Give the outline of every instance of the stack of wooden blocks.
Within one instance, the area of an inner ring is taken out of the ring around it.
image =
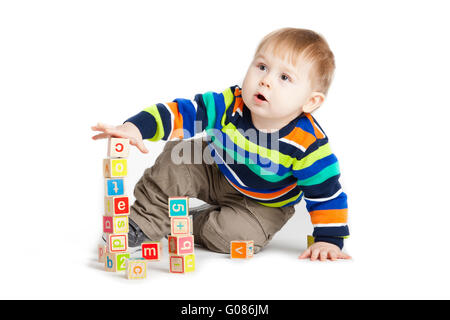
[[[129,199],[125,192],[124,177],[127,177],[127,159],[129,152],[129,139],[109,138],[108,143],[107,158],[103,160],[103,173],[105,180],[105,193],[104,204],[103,227],[103,232],[106,238],[106,245],[99,245],[99,261],[104,262],[106,271],[111,272],[126,271],[127,261],[130,257],[128,250],[128,231]]]
[[[192,216],[189,215],[189,197],[169,197],[169,216],[171,220],[171,234],[168,238],[168,246],[170,261],[170,273],[185,273],[195,271],[195,265],[194,242]]]

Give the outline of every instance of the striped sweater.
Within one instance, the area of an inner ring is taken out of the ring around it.
[[[304,199],[314,228],[313,235],[316,241],[325,241],[343,247],[343,239],[349,235],[347,223],[347,196],[342,190],[339,181],[340,173],[337,159],[331,151],[326,135],[311,114],[302,114],[277,132],[265,133],[258,130],[252,124],[250,111],[243,102],[240,87],[233,86],[220,93],[208,92],[204,94],[197,94],[193,100],[176,99],[172,102],[153,105],[127,120],[138,127],[144,139],[152,141],[182,139],[188,139],[205,130],[211,153],[218,167],[232,186],[241,193],[265,206],[277,207],[292,206]]]

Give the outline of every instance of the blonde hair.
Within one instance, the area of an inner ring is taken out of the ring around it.
[[[259,44],[256,51],[255,56],[263,50],[271,49],[273,54],[283,59],[289,58],[291,63],[295,66],[299,59],[302,58],[311,63],[311,71],[309,76],[314,91],[319,91],[326,95],[332,80],[335,68],[335,64],[334,55],[330,49],[325,39],[319,34],[311,30],[295,28],[284,28],[272,32],[264,37]]]

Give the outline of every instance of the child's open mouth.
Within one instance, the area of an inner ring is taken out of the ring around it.
[[[264,95],[263,95],[259,93],[255,95],[254,98],[257,103],[261,103],[267,101],[267,100]]]

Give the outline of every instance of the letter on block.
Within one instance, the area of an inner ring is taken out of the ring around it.
[[[190,254],[194,252],[194,236],[192,235],[184,235],[180,236],[169,236],[168,238],[169,252],[170,254],[181,255]]]
[[[98,245],[98,262],[104,263],[105,262],[105,258],[107,251],[107,246],[103,245]]]
[[[103,162],[103,167],[104,177],[110,178],[119,177],[123,177],[127,176],[127,159],[104,159]]]
[[[230,254],[232,259],[245,259],[253,257],[254,249],[254,241],[231,241],[230,246]]]
[[[142,257],[147,260],[155,261],[159,261],[161,257],[161,251],[162,253],[161,247],[161,243],[159,242],[143,242],[141,245],[142,253]]]
[[[103,216],[103,232],[109,234],[113,233],[114,234],[124,234],[128,233],[129,229],[129,227],[128,216],[119,216],[115,217],[107,216]]]
[[[122,271],[126,270],[126,262],[129,258],[130,256],[128,252],[123,252],[125,253],[107,253],[105,259],[105,270],[109,272],[113,272]]]
[[[108,145],[107,156],[110,157],[126,158],[129,154],[129,139],[117,138],[109,138],[108,141]]]
[[[169,216],[172,217],[185,217],[189,216],[189,198],[187,197],[172,197],[168,199],[169,203]]]
[[[132,259],[128,259],[127,266],[127,279],[145,279],[147,275],[147,262],[145,259],[141,258],[134,258]]]
[[[170,256],[170,272],[173,273],[182,273],[191,272],[195,270],[195,256],[194,254],[190,254],[188,255],[184,255],[178,256],[176,255]]]
[[[191,234],[193,233],[193,229],[192,216],[188,216],[190,217],[172,217],[171,220],[171,234],[174,235],[180,235]]]
[[[314,245],[315,240],[313,236],[311,235],[307,235],[307,248],[309,248],[313,243]]]
[[[129,215],[129,197],[127,196],[117,196],[113,197],[105,197],[105,215],[109,216],[128,215]]]
[[[125,193],[124,184],[124,180],[119,178],[120,179],[105,179],[105,192],[106,196],[115,196],[124,195]]]
[[[108,253],[109,252],[113,253],[118,252],[126,252],[128,249],[128,235],[126,234],[109,234],[106,236],[107,242]]]

